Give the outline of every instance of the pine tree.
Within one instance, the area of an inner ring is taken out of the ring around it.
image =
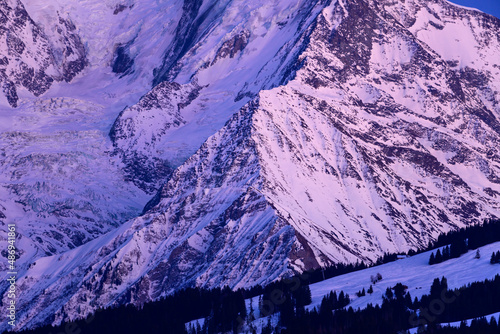
[[[331,304],[333,309],[337,308],[338,303],[339,301],[336,291],[335,291],[332,293],[331,291],[330,296]]]
[[[404,300],[406,307],[410,308],[410,310],[413,306],[413,305],[410,293],[409,292],[404,295]]]
[[[394,288],[394,297],[399,300],[403,299],[403,298],[405,294],[405,286],[402,285],[404,284],[398,283],[397,283]]]
[[[305,306],[310,304],[312,300],[311,293],[310,289],[308,285],[302,285],[294,293],[294,297],[296,301],[297,306]]]
[[[435,260],[434,252],[432,252],[429,259],[429,265],[432,265],[436,263]]]
[[[420,304],[420,302],[418,298],[419,297],[415,297],[413,301],[413,305],[412,305],[414,309],[415,309],[419,308]]]
[[[443,248],[443,261],[451,258],[450,251],[450,246],[447,245],[447,246]]]
[[[305,288],[305,291],[306,301],[305,305],[308,305],[312,303],[312,294],[309,286],[308,284]]]
[[[438,249],[436,253],[435,259],[435,263],[441,263],[443,260],[440,250]]]
[[[491,265],[492,264],[495,264],[500,263],[500,251],[495,252],[497,253],[493,252],[490,260]]]
[[[391,300],[394,296],[394,295],[391,288],[389,286],[386,290],[385,295],[388,300]]]
[[[373,288],[371,284],[367,291],[367,293],[371,295],[373,292]]]
[[[332,310],[331,306],[327,297],[326,295],[322,300],[321,303],[319,311],[319,313],[322,317],[326,317]]]
[[[202,329],[200,324],[197,320],[196,325],[196,333],[198,334],[202,333]]]
[[[434,297],[439,296],[442,290],[441,288],[441,284],[439,278],[435,278],[432,284],[430,292],[431,297]]]
[[[259,318],[261,318],[264,312],[263,299],[263,297],[264,296],[260,295],[258,300],[258,304]]]
[[[254,321],[255,319],[253,303],[253,298],[250,299],[250,304],[249,315],[248,317],[250,322]]]
[[[481,250],[477,249],[475,257],[475,259],[480,259],[481,255],[480,256],[480,251]]]
[[[446,277],[443,276],[440,283],[440,287],[441,291],[446,290],[448,290],[448,285]]]
[[[336,308],[340,308],[344,306],[343,303],[344,305],[344,300],[345,298],[344,293],[342,290],[339,294],[338,299],[338,304]]]

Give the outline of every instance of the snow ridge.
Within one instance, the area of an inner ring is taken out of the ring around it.
[[[336,262],[371,261],[385,252],[402,252],[411,248],[424,246],[441,232],[500,215],[500,179],[499,68],[495,61],[500,49],[500,21],[490,16],[450,5],[444,1],[406,1],[344,0],[336,2],[301,1],[301,7],[281,0],[267,6],[230,1],[205,16],[213,2],[191,2],[179,10],[186,22],[197,22],[190,31],[183,22],[172,25],[190,37],[185,41],[172,41],[156,78],[160,82],[135,105],[124,108],[111,129],[115,158],[122,160],[127,178],[149,193],[159,190],[147,212],[104,235],[67,252],[39,259],[18,280],[23,292],[19,300],[19,329],[81,317],[99,307],[122,303],[142,304],[185,286],[230,286],[234,288],[262,284],[292,273]],[[454,46],[444,50],[439,42],[444,38],[465,40],[461,47],[466,49],[459,58]],[[237,13],[244,16],[243,22],[235,19]],[[133,77],[135,71],[121,73]]]

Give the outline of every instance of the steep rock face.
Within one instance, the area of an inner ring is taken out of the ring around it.
[[[500,49],[498,39],[499,21],[482,14],[452,6],[445,2],[407,1],[399,7],[388,1],[337,1],[311,14],[289,50],[290,63],[278,57],[271,60],[285,65],[268,73],[282,73],[267,90],[262,90],[174,172],[144,215],[128,222],[111,233],[63,254],[37,260],[20,279],[20,327],[27,327],[79,317],[99,307],[119,303],[142,303],[189,285],[242,287],[266,282],[291,273],[340,261],[372,260],[387,251],[398,252],[425,245],[440,232],[500,215],[499,194],[499,98],[497,84],[500,75],[494,61]],[[142,99],[138,106],[124,110],[114,127],[113,138],[118,145],[134,138],[133,147],[149,147],[156,132],[142,131],[143,125],[154,124],[150,116],[162,121],[159,133],[191,124],[196,117],[188,119],[182,115],[209,89],[199,75],[197,82],[163,83]],[[445,32],[447,24],[456,24],[464,29],[447,31],[448,38],[461,39],[468,30],[478,38],[468,61],[432,46],[432,34],[420,33],[426,29],[434,29],[427,15],[431,9],[439,16]],[[213,56],[230,45],[245,45],[244,35],[237,34],[215,47]],[[221,51],[215,65],[231,60],[231,51]],[[198,96],[186,105],[189,95],[199,89]],[[169,147],[167,140],[155,149]],[[190,57],[183,57],[181,62],[188,65]],[[252,45],[252,36],[242,52]]]
[[[125,159],[128,178],[144,190],[151,192],[157,191],[158,183],[169,177],[173,169],[170,165],[168,160],[155,157],[158,149],[154,143],[168,132],[183,126],[187,123],[182,114],[183,110],[187,107],[197,98],[202,87],[195,84],[182,85],[175,83],[162,82],[150,92],[141,98],[139,103],[122,111],[119,117],[115,122],[109,135],[115,146],[124,147],[123,152]],[[145,149],[138,151],[134,149],[139,146]]]
[[[0,84],[2,88],[3,98],[11,106],[15,108],[18,104],[18,89],[22,87],[37,97],[46,92],[54,81],[71,81],[75,75],[81,71],[86,63],[84,47],[75,31],[74,25],[69,21],[59,18],[60,23],[54,35],[57,36],[58,41],[49,41],[43,30],[39,28],[28,14],[20,0],[3,0],[0,4]],[[53,42],[58,44],[56,49]]]
[[[76,32],[85,45],[88,67],[86,74],[97,76],[105,74],[101,80],[110,85],[110,78],[122,78],[119,85],[125,86],[129,82],[133,87],[123,90],[121,98],[126,98],[130,90],[138,90],[144,94],[149,89],[154,78],[153,70],[162,64],[162,55],[167,52],[175,36],[175,28],[178,24],[182,11],[183,1],[127,0],[111,0],[107,1],[89,0],[75,0],[51,2],[40,0],[31,0],[24,3],[27,11],[39,27],[44,30],[47,37],[52,43],[57,53],[62,54],[64,50],[57,34],[58,29],[64,29],[64,25],[61,20],[72,23]],[[94,85],[103,85],[97,79]],[[137,96],[129,104],[137,102]]]
[[[286,257],[289,249],[301,247],[294,240],[294,231],[282,218],[276,215],[276,210],[254,186],[259,183],[259,163],[251,133],[252,109],[247,109],[234,117],[226,127],[207,141],[195,156],[177,170],[161,192],[170,198],[170,203],[164,201],[144,216],[125,224],[112,233],[88,243],[68,253],[41,259],[35,262],[26,277],[18,282],[22,287],[31,286],[30,290],[44,299],[28,300],[26,295],[19,300],[21,304],[31,305],[20,311],[21,326],[32,326],[50,319],[62,303],[69,305],[57,315],[55,321],[66,317],[75,306],[83,313],[90,311],[95,305],[114,301],[139,303],[159,297],[172,290],[175,286],[200,284],[209,286],[221,284],[229,279],[242,285],[254,284],[272,280],[289,271]],[[63,275],[63,283],[47,284],[50,280],[36,281],[35,272],[57,279]],[[247,266],[253,267],[245,275],[241,275],[241,268]],[[222,270],[225,274],[212,276]]]
[[[155,71],[155,84],[163,81],[200,86],[196,97],[176,117],[182,124],[177,127],[169,127],[169,120],[156,108],[149,108],[140,103],[119,116],[115,122],[111,134],[119,134],[113,143],[126,164],[129,177],[136,180],[145,189],[152,191],[160,186],[168,174],[154,172],[169,166],[175,168],[191,155],[207,137],[223,125],[232,113],[255,96],[258,91],[286,83],[301,65],[305,57],[297,59],[307,43],[311,20],[323,6],[323,2],[306,1],[291,5],[277,1],[274,12],[258,7],[243,7],[239,1],[228,1],[223,4],[201,3],[195,1],[184,3],[181,18],[176,25],[175,36],[164,57],[163,65]],[[384,73],[387,80],[398,81],[408,71],[432,71],[432,65],[414,64],[413,68],[402,68],[401,63],[414,52],[430,52],[430,59],[438,54],[450,73],[448,80],[453,92],[464,98],[460,93],[462,80],[470,87],[475,86],[484,104],[491,110],[498,108],[493,101],[498,98],[498,84],[491,80],[499,70],[491,52],[498,43],[498,37],[486,32],[495,27],[496,18],[483,14],[468,15],[466,10],[441,1],[424,2],[408,1],[403,3],[383,1],[373,2],[346,2],[345,6],[353,13],[344,20],[338,34],[323,37],[330,40],[331,49],[335,49],[345,69],[336,69],[342,82],[350,72],[367,73],[373,45],[381,58],[372,60],[383,68],[372,69],[378,73]],[[317,86],[326,64],[319,62],[319,72],[308,83]],[[401,24],[406,28],[400,39],[392,41],[390,36]],[[382,12],[388,24],[379,29],[375,12]],[[156,124],[147,130],[139,127],[144,117]],[[480,50],[476,56],[472,51],[462,52],[463,43],[473,46],[469,50]],[[243,20],[237,24],[232,22],[236,10]],[[400,99],[397,102],[412,108],[412,101]],[[411,45],[416,38],[422,43],[413,50]],[[408,53],[394,52],[404,48]],[[478,78],[482,76],[489,77],[487,81]],[[392,55],[404,59],[391,59]],[[192,133],[189,137],[181,134]],[[156,88],[151,92],[156,95]]]

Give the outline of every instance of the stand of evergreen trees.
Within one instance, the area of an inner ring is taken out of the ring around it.
[[[467,240],[456,240],[449,246],[445,246],[442,250],[438,249],[435,256],[433,251],[431,254],[429,260],[429,264],[431,265],[443,262],[450,259],[459,257],[463,254],[467,253],[468,249]]]
[[[495,252],[497,253],[492,253],[492,255],[490,261],[491,264],[499,264],[500,262],[500,251]]]
[[[437,326],[431,326],[427,328],[420,333],[425,334],[498,334],[500,331],[500,327],[497,321],[493,316],[489,321],[484,317],[472,320],[469,327],[465,322],[461,322],[460,327],[443,326],[445,327]]]
[[[469,250],[484,246],[495,242],[500,241],[500,221],[496,220],[486,220],[483,224],[471,226],[443,234],[439,236],[435,243],[429,245],[427,248],[430,249],[437,247],[445,246],[442,250],[438,249],[435,254],[432,252],[429,259],[429,265],[440,263],[452,258],[457,258]]]
[[[435,279],[429,294],[412,300],[406,286],[400,283],[387,289],[381,305],[374,306],[370,304],[363,310],[355,310],[349,306],[349,296],[342,292],[332,292],[323,298],[320,307],[309,311],[303,307],[311,302],[308,286],[291,290],[289,285],[266,287],[266,293],[269,298],[273,298],[277,306],[276,311],[280,313],[277,326],[273,326],[268,315],[268,325],[264,327],[266,333],[296,334],[311,333],[340,333],[344,334],[373,333],[404,333],[420,324],[426,333],[498,333],[498,324],[494,321],[488,322],[483,319],[472,323],[470,327],[463,325],[458,328],[440,328],[438,324],[477,318],[500,311],[500,274],[493,279],[470,284],[459,289],[449,290],[445,277]],[[188,333],[185,327],[185,323],[198,318],[206,318],[203,326],[191,329],[191,334],[228,333],[251,333],[252,312],[248,315],[243,298],[243,290],[233,291],[227,288],[210,290],[196,289],[187,289],[160,301],[146,304],[141,310],[130,305],[101,311],[86,319],[68,323],[55,327],[50,326],[22,332],[26,334],[44,334],[66,332],[69,328],[71,332],[99,334],[100,333]],[[266,316],[262,309],[259,315],[252,316]]]
[[[226,287],[211,289],[191,288],[179,291],[158,301],[147,303],[140,308],[130,305],[100,310],[84,319],[61,324],[60,326],[46,326],[32,330],[24,331],[22,333],[36,334],[77,333],[83,334],[88,333],[94,334],[105,333],[135,334],[140,333],[186,333],[185,323],[196,319],[205,318],[204,333],[236,332],[241,325],[241,320],[247,317],[243,290],[233,291]]]
[[[425,333],[449,333],[439,327],[439,323],[452,322],[480,317],[486,314],[491,314],[500,311],[500,274],[493,279],[470,284],[459,289],[449,290],[445,277],[435,279],[433,283],[429,294],[413,300],[403,284],[399,283],[393,287],[387,289],[381,306],[368,305],[364,310],[355,310],[351,307],[334,310],[331,305],[335,298],[332,293],[324,298],[319,309],[315,309],[302,315],[288,320],[289,327],[278,326],[274,332],[283,334],[322,333],[340,333],[345,334],[376,333],[383,334],[404,333],[411,328],[421,325]],[[483,320],[473,322],[470,327],[463,325],[457,329],[451,329],[450,333],[498,333],[498,325],[495,321],[487,322]]]
[[[463,240],[467,240],[468,249],[475,249],[495,242],[500,241],[500,220],[495,220],[492,219],[483,221],[483,224],[479,224],[463,228],[440,235],[434,244],[433,248],[442,246]]]

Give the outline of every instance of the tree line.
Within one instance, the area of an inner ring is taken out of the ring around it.
[[[85,318],[55,326],[46,326],[22,332],[29,334],[45,334],[65,332],[67,328],[78,329],[80,333],[190,333],[204,334],[219,333],[238,333],[244,329],[254,332],[251,322],[258,317],[268,318],[268,323],[264,328],[264,334],[277,333],[287,334],[296,333],[395,333],[409,328],[409,318],[418,323],[427,322],[428,330],[434,330],[433,325],[440,322],[458,321],[493,313],[500,311],[500,278],[497,274],[494,280],[471,284],[459,290],[448,290],[445,278],[435,280],[429,294],[413,300],[403,284],[398,284],[387,290],[381,305],[369,305],[363,310],[355,310],[349,307],[350,297],[342,291],[332,291],[323,298],[319,307],[308,311],[306,307],[311,303],[311,293],[308,285],[323,279],[367,268],[363,262],[355,264],[339,264],[277,281],[267,285],[233,291],[229,287],[211,289],[187,288],[159,300],[139,306],[125,305],[97,311]],[[467,247],[478,247],[497,240],[500,235],[500,225],[498,221],[488,221],[481,225],[455,231],[446,234],[428,247],[445,246],[445,253],[452,252],[452,245],[459,241],[466,241]],[[440,300],[442,291],[446,294],[456,295],[452,303],[445,303],[445,308],[437,315],[432,315],[431,320],[423,318],[422,310],[428,309],[433,301]],[[395,254],[385,254],[377,263],[389,262],[397,258]],[[251,303],[249,308],[244,301],[256,297],[260,299],[256,311]],[[185,324],[193,320],[205,318],[203,324],[186,328]],[[500,252],[492,254],[492,263],[500,263]],[[278,325],[273,325],[269,320],[274,315],[279,317]],[[364,290],[359,292],[359,297],[363,298],[367,294]],[[374,283],[381,278],[373,277]],[[367,292],[370,293],[374,290],[370,287]],[[410,255],[418,252],[410,251]]]
[[[433,251],[431,254],[429,260],[430,265],[436,264],[453,258],[457,258],[471,250],[496,242],[500,241],[500,224],[498,220],[487,220],[482,224],[474,225],[463,228],[440,235],[436,241],[428,246],[428,250],[437,247],[445,247],[437,250],[435,256]]]
[[[429,293],[413,300],[406,287],[401,282],[386,290],[381,305],[369,305],[364,309],[354,309],[349,307],[350,297],[342,291],[338,293],[334,291],[324,296],[319,307],[309,310],[304,307],[311,302],[309,286],[303,286],[293,290],[290,285],[272,286],[267,291],[268,295],[261,300],[275,294],[277,307],[275,314],[279,320],[274,326],[270,320],[272,316],[265,313],[263,305],[259,305],[259,313],[247,309],[243,295],[243,290],[233,291],[229,288],[208,290],[196,288],[187,289],[156,302],[145,304],[143,308],[136,308],[130,305],[99,311],[89,318],[60,325],[55,327],[49,326],[22,332],[26,334],[44,334],[65,332],[66,328],[79,329],[78,333],[167,333],[200,334],[223,333],[257,333],[256,329],[252,322],[259,317],[268,318],[268,323],[264,328],[264,334],[278,333],[282,334],[327,333],[357,334],[362,333],[405,333],[408,329],[420,326],[425,333],[472,333],[471,328],[486,328],[475,333],[486,333],[498,331],[497,321],[486,322],[482,320],[469,326],[462,325],[458,328],[440,328],[439,323],[455,322],[464,319],[480,318],[486,314],[492,314],[500,311],[500,275],[496,275],[493,279],[469,284],[458,289],[449,289],[446,277],[435,278]],[[205,317],[204,324],[196,327],[186,328],[185,323],[194,318]]]

